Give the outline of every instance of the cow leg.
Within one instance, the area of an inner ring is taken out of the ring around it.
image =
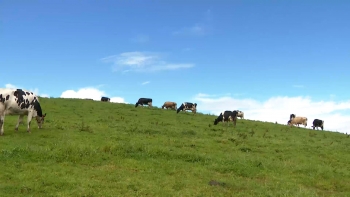
[[[23,119],[24,115],[19,115],[17,124],[16,125],[15,130],[18,131],[19,124],[23,122]]]
[[[0,135],[2,136],[4,133],[4,123],[5,115],[4,114],[0,116]]]
[[[27,122],[27,132],[30,133],[31,133],[30,128],[30,126],[33,114],[33,111],[31,111],[28,113]]]

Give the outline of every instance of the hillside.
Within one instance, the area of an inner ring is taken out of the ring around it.
[[[41,98],[41,104],[47,116],[42,131],[37,128],[36,121],[32,122],[32,133],[28,134],[24,125],[20,125],[18,133],[14,132],[17,116],[7,116],[5,120],[5,134],[0,139],[0,169],[0,196],[165,196],[328,196],[350,196],[350,137],[344,134],[290,127],[283,125],[238,119],[236,128],[221,124],[213,126],[214,116],[179,112],[155,108],[151,109],[128,105],[76,99]]]

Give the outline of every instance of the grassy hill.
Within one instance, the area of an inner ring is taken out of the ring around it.
[[[238,120],[236,129],[222,124],[213,125],[214,116],[179,112],[155,108],[151,109],[129,105],[74,99],[49,99],[41,98],[42,107],[47,114],[43,130],[38,130],[35,120],[32,124],[32,134],[27,134],[25,125],[20,125],[18,133],[13,130],[18,116],[7,116],[5,122],[5,135],[0,138],[0,196],[211,196],[303,196],[307,197],[318,196],[350,196],[350,139],[348,135],[324,131],[316,131],[299,128],[293,128],[283,125],[247,120]]]

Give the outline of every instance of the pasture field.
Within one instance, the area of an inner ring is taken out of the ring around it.
[[[133,104],[119,104],[77,99],[41,98],[41,106],[47,115],[43,129],[39,130],[35,121],[32,122],[32,134],[27,134],[25,125],[20,125],[18,133],[14,129],[18,116],[5,116],[5,135],[0,137],[0,196],[146,196],[269,196],[273,197],[282,196],[304,197],[320,196],[350,196],[350,139],[348,135],[339,133],[313,130],[257,121],[237,119],[237,128],[220,123],[214,127],[213,122],[216,117],[199,113],[195,114],[182,112],[176,115],[176,111],[142,107],[135,108]],[[248,119],[250,114],[245,114]]]

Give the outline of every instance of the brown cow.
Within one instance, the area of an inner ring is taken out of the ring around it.
[[[162,109],[167,108],[165,109],[170,109],[168,108],[176,110],[177,108],[177,103],[176,102],[172,102],[168,101],[164,103],[162,107]]]
[[[306,128],[307,124],[307,118],[305,117],[294,117],[296,118],[292,118],[289,122],[288,120],[288,124],[292,127],[294,124],[298,124],[298,128],[300,123],[301,124],[305,126]]]

